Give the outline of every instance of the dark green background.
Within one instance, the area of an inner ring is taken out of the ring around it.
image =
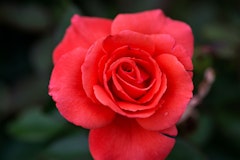
[[[167,160],[230,160],[239,159],[240,155],[240,37],[240,1],[236,0],[142,0],[20,0],[1,0],[0,5],[0,160],[74,160],[79,159],[86,160],[91,159],[88,148],[88,131],[67,122],[60,116],[47,92],[47,87],[52,67],[52,51],[62,37],[72,15],[77,12],[82,15],[113,18],[120,12],[133,12],[156,8],[164,9],[165,14],[175,19],[184,21],[191,25],[195,37],[194,74],[195,93],[203,77],[204,70],[209,67],[214,68],[216,75],[216,79],[209,93],[197,107],[194,115],[178,126],[179,132],[175,146]]]

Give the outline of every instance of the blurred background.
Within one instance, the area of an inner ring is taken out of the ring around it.
[[[114,18],[119,12],[136,12],[151,9],[160,8],[171,18],[184,21],[192,27],[195,38],[195,53],[193,58],[194,66],[194,78],[196,101],[193,105],[194,109],[190,110],[188,115],[178,124],[179,132],[174,149],[166,160],[237,160],[240,156],[240,32],[240,1],[234,0],[130,0],[14,0],[1,0],[0,5],[0,160],[7,160],[92,160],[88,147],[88,130],[77,127],[65,121],[58,113],[54,103],[48,95],[48,83],[52,68],[52,51],[61,39],[72,15],[76,13],[81,15]],[[211,69],[204,78],[204,72],[211,67]]]

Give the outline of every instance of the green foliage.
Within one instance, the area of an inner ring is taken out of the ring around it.
[[[68,160],[71,159],[78,159],[78,157],[84,157],[84,159],[89,160],[91,160],[91,157],[88,150],[88,144],[87,135],[76,133],[78,134],[71,135],[55,141],[47,147],[44,151],[44,155],[51,158],[56,159]]]
[[[26,30],[31,31],[41,31],[47,29],[50,24],[51,23],[50,18],[44,9],[38,5],[25,4],[27,5],[18,4],[12,5],[14,4],[5,4],[0,7],[0,14],[2,19],[1,20],[16,27]]]
[[[14,121],[9,124],[8,125],[7,132],[13,137],[22,141],[31,142],[43,142],[49,140],[49,139],[54,137],[57,133],[62,131],[63,130],[65,126],[63,120],[62,122],[60,118],[57,119],[51,115],[46,115],[36,109],[31,109],[33,110],[28,110],[26,111],[22,114]]]
[[[182,139],[177,139],[176,143],[173,150],[172,149],[172,153],[170,155],[167,159],[168,160],[174,160],[179,159],[179,160],[183,159],[190,160],[204,160],[206,159],[203,155],[197,148],[186,141]]]

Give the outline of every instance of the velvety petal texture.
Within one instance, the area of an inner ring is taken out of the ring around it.
[[[89,140],[90,150],[95,160],[161,160],[165,159],[173,147],[174,144],[176,140],[165,135],[160,132],[156,132],[150,131],[144,129],[136,123],[133,119],[129,119],[121,117],[117,117],[113,123],[105,127],[97,129],[90,130]]]
[[[163,12],[160,10],[153,10],[151,11],[147,11],[138,13],[130,14],[119,14],[114,20],[112,25],[111,32],[113,34],[119,33],[121,31],[126,30],[130,30],[146,34],[168,34],[175,38],[174,39],[186,49],[189,56],[192,56],[193,52],[193,36],[191,28],[185,23],[180,21],[174,20],[165,16]]]
[[[54,51],[53,55],[53,59],[54,63],[64,54],[74,49],[79,47],[87,49],[97,40],[100,38],[110,34],[111,22],[112,24],[111,20],[106,19],[102,18],[90,17],[78,16],[80,15],[74,15],[71,20],[71,24],[67,30],[62,41],[59,44]]]
[[[85,58],[85,60],[81,68],[83,76],[81,77],[82,79],[82,85],[85,92],[89,98],[96,102],[96,99],[93,92],[93,86],[99,83],[99,78],[96,71],[98,70],[99,66],[98,62],[100,61],[101,57],[102,57],[106,54],[101,50],[102,48],[102,40],[98,40],[100,41],[95,42],[89,49]]]
[[[172,36],[176,41],[176,42],[180,44],[185,48],[188,55],[192,57],[193,53],[193,35],[190,26],[183,22],[175,20],[169,19],[171,18],[166,18],[165,22],[161,31],[161,33],[168,34]]]
[[[112,20],[94,17],[89,17],[74,15],[71,20],[71,24],[67,30],[62,40],[54,51],[53,56],[54,67],[52,73],[49,86],[49,92],[56,104],[57,108],[62,116],[72,123],[79,126],[90,129],[89,142],[90,150],[92,155],[95,160],[164,160],[170,152],[174,145],[177,134],[176,124],[184,112],[192,96],[193,87],[192,78],[193,65],[191,60],[193,53],[193,35],[191,29],[186,23],[171,19],[165,16],[161,10],[158,9],[136,13],[120,14]]]
[[[167,90],[162,99],[163,103],[161,108],[152,116],[147,118],[141,118],[137,120],[140,124],[140,125],[147,129],[154,130],[162,130],[170,127],[176,123],[178,121],[185,110],[187,104],[192,96],[193,85],[192,82],[191,78],[188,73],[184,68],[184,67],[177,59],[177,58],[171,55],[165,54],[161,54],[157,59],[158,64],[166,75],[168,80],[168,85]]]
[[[69,121],[75,124],[87,128],[95,128],[103,126],[111,122],[115,115],[113,111],[108,108],[98,104],[92,102],[86,95],[82,87],[81,75],[82,75],[80,66],[83,62],[86,52],[86,50],[81,48],[76,48],[62,57],[56,64],[52,73],[50,82],[49,87],[49,93],[52,97],[55,102],[56,100],[56,105],[59,111],[62,115],[64,117]]]
[[[111,33],[114,34],[118,33],[124,30],[129,30],[134,31],[145,34],[156,34],[161,32],[161,27],[164,25],[165,21],[165,17],[164,13],[160,10],[153,10],[151,11],[146,11],[138,13],[126,14],[121,14],[117,15],[113,22],[111,29]]]

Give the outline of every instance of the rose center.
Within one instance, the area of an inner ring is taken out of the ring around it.
[[[128,72],[132,72],[133,70],[133,68],[131,64],[124,62],[123,64],[122,62],[121,68],[123,71]]]

